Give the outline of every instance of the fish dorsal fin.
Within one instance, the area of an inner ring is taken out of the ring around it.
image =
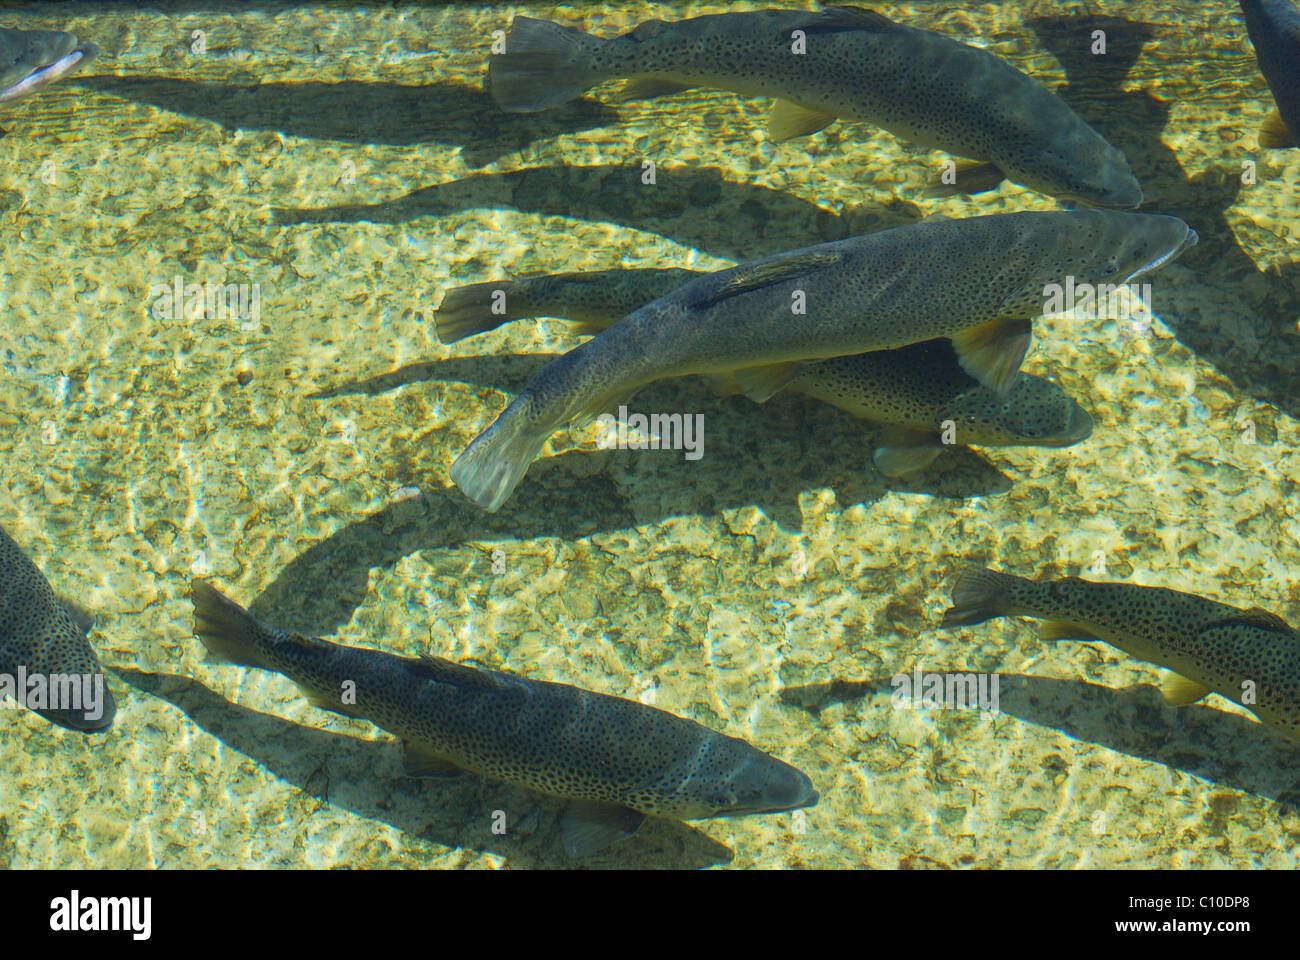
[[[404,773],[411,778],[452,779],[460,777],[464,771],[451,761],[439,755],[427,745],[412,741],[402,740]]]
[[[637,42],[642,42],[660,34],[668,24],[660,19],[650,19],[639,24],[625,35],[627,37]]]
[[[808,33],[856,31],[882,32],[897,29],[899,25],[881,13],[870,9],[853,6],[831,6],[825,8],[805,25],[798,27]]]
[[[561,827],[565,852],[571,858],[585,856],[635,833],[645,819],[645,815],[626,807],[600,802],[575,800],[570,803],[561,817]]]
[[[827,111],[804,107],[786,100],[778,99],[774,104],[769,115],[767,130],[768,139],[777,144],[787,140],[816,133],[836,120],[836,115]]]
[[[505,687],[506,683],[497,673],[463,665],[426,653],[421,653],[418,659],[408,661],[412,670],[438,682],[468,689],[497,690]]]
[[[1173,673],[1167,673],[1161,684],[1161,692],[1165,700],[1169,703],[1176,706],[1184,706],[1195,702],[1212,692],[1209,688],[1179,674]]]
[[[1290,634],[1294,632],[1292,627],[1281,617],[1269,611],[1257,607],[1253,607],[1241,613],[1217,622],[1212,625],[1216,627],[1235,624],[1248,625],[1286,634]]]
[[[797,278],[839,262],[842,257],[838,253],[819,251],[804,251],[753,265],[735,268],[732,277],[719,289],[713,289],[688,305],[693,308],[700,309],[710,307],[723,301],[749,292]]]

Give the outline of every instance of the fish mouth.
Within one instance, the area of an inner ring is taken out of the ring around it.
[[[92,61],[99,54],[99,49],[94,43],[86,43],[79,46],[63,57],[53,62],[42,66],[25,76],[16,83],[0,91],[0,103],[16,100],[26,96],[50,84]]]
[[[1194,229],[1187,227],[1186,234],[1178,245],[1135,271],[1123,282],[1127,283],[1135,278],[1155,270],[1177,257],[1185,250],[1198,242],[1198,235]]]

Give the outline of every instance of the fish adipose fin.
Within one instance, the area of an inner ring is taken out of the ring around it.
[[[1176,706],[1184,706],[1200,700],[1211,692],[1210,688],[1189,679],[1179,674],[1169,673],[1165,677],[1161,684],[1161,692],[1165,700],[1169,703]]]
[[[1101,641],[1098,637],[1081,627],[1066,621],[1044,621],[1039,625],[1038,632],[1039,639],[1045,641],[1073,640],[1084,641]]]
[[[693,309],[705,309],[726,300],[749,292],[797,278],[839,262],[841,258],[840,254],[815,251],[809,251],[756,264],[751,266],[735,268],[731,278],[719,289],[711,290],[688,305]]]
[[[586,856],[635,833],[645,819],[645,815],[625,807],[590,801],[572,801],[561,816],[561,829],[566,855],[573,858]]]
[[[735,370],[732,375],[741,392],[755,402],[764,403],[794,379],[803,365],[802,360],[785,362],[749,367]]]
[[[940,626],[946,627],[975,625],[1003,615],[1003,596],[1008,586],[1019,581],[1018,577],[971,565],[962,571],[952,591],[952,607],[945,612]]]
[[[1273,110],[1262,122],[1259,133],[1259,145],[1264,148],[1284,148],[1300,146],[1297,136],[1290,129],[1277,110]]]
[[[510,311],[512,281],[492,281],[453,288],[446,292],[433,317],[434,333],[440,343],[447,344],[494,329],[502,325],[522,318],[523,314]],[[506,312],[494,314],[493,307],[500,303]]]
[[[536,112],[574,99],[605,79],[573,64],[578,50],[587,42],[600,41],[575,28],[524,16],[515,16],[505,40],[505,53],[492,55],[489,64],[487,87],[493,99],[501,109],[510,112]]]
[[[258,645],[275,636],[275,632],[252,616],[243,607],[226,597],[208,583],[197,579],[191,581],[190,597],[193,605],[194,631],[214,661],[268,669],[268,665],[258,650]]]
[[[1003,172],[991,163],[976,161],[963,161],[956,164],[955,183],[945,183],[942,179],[942,175],[936,175],[924,191],[923,196],[927,198],[943,198],[964,195],[971,195],[995,189],[1005,178]]]
[[[637,100],[645,100],[674,95],[692,89],[692,85],[651,77],[629,79],[610,99],[617,104]]]
[[[943,451],[943,446],[937,435],[927,432],[894,427],[889,427],[882,433],[881,441],[873,455],[873,463],[884,476],[896,477],[927,468]]]
[[[408,661],[411,669],[437,682],[448,684],[467,689],[490,690],[504,689],[507,685],[506,681],[495,672],[478,669],[453,662],[444,658],[422,653],[418,659]]]
[[[435,753],[431,748],[423,744],[403,740],[403,766],[406,776],[414,778],[424,778],[448,780],[460,777],[464,772],[457,765]]]
[[[773,106],[768,118],[767,135],[772,142],[779,143],[791,139],[816,133],[836,120],[836,116],[829,112],[804,107],[784,100],[777,100]]]
[[[961,366],[980,383],[1000,394],[1005,394],[1011,388],[1031,342],[1032,323],[1025,318],[993,320],[958,332],[952,339]]]

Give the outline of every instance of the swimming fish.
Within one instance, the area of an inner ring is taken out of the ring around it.
[[[88,614],[58,598],[41,572],[6,531],[0,527],[0,679],[0,689],[12,697],[17,691],[30,707],[35,696],[42,696],[45,708],[32,707],[37,714],[65,728],[88,733],[107,729],[113,723],[116,709],[114,698],[104,683],[102,667],[86,636],[92,626]]]
[[[1272,91],[1277,108],[1263,123],[1259,135],[1260,147],[1277,148],[1300,146],[1300,10],[1289,0],[1239,0],[1260,69]]]
[[[952,443],[998,446],[1020,445],[1058,447],[1076,444],[1092,434],[1092,417],[1054,382],[1020,372],[1005,397],[979,384],[961,368],[949,340],[933,340],[900,348],[809,362],[784,389],[812,396],[857,416],[889,427],[872,457],[878,469],[892,477],[925,468]],[[514,320],[538,316],[571,317],[580,332],[598,333],[628,313],[704,274],[690,270],[649,268],[572,273],[475,284],[448,290],[433,319],[440,341],[451,342]],[[720,374],[723,392],[730,392],[732,378]]]
[[[911,142],[975,161],[957,169],[954,183],[936,185],[930,196],[988,190],[1005,178],[1059,199],[1112,208],[1137,208],[1143,194],[1124,157],[1056,95],[988,51],[928,31],[899,24],[874,11],[845,5],[816,11],[768,10],[703,16],[672,22],[651,19],[619,37],[603,38],[547,21],[516,15],[505,38],[504,52],[490,57],[487,87],[499,107],[510,112],[532,112],[563,103],[610,79],[629,78],[618,100],[647,99],[700,87],[778,98],[768,122],[768,135],[777,142],[814,133],[839,118],[869,122]]]
[[[1065,282],[1122,284],[1167,263],[1196,240],[1196,233],[1175,217],[1089,210],[1070,212],[1028,212],[921,222],[763,258],[701,277],[635,310],[597,336],[549,363],[451,465],[450,478],[477,506],[493,512],[505,502],[551,434],[578,416],[593,416],[648,383],[665,377],[734,371],[747,396],[762,402],[795,377],[802,361],[855,354],[949,337],[963,368],[982,384],[1002,394],[1010,390],[1029,344],[1031,320],[1045,312],[1047,286]]]
[[[18,100],[31,95],[47,85],[80,69],[95,59],[100,49],[93,43],[78,44],[78,38],[73,34],[61,31],[30,31],[6,28],[0,28],[0,103]]]
[[[450,778],[467,771],[571,801],[560,821],[567,854],[580,857],[634,832],[647,816],[683,819],[779,812],[814,805],[820,798],[806,774],[738,739],[718,734],[697,723],[635,701],[452,662],[432,655],[411,658],[285,633],[263,623],[204,581],[194,580],[191,588],[196,634],[215,659],[277,672],[291,679],[315,706],[369,721],[402,739],[408,775]]]
[[[1175,672],[1164,684],[1165,699],[1180,705],[1193,702],[1213,691],[1247,708],[1291,739],[1300,743],[1300,634],[1277,615],[1258,608],[1242,609],[1174,590],[1119,583],[1095,583],[1072,577],[1043,583],[973,566],[964,569],[953,590],[952,605],[942,620],[943,628],[979,624],[996,617],[1021,616],[1044,620],[1039,632],[1043,640],[1077,639],[1106,642],[1138,658]]]

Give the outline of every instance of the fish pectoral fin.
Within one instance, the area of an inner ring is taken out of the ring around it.
[[[960,331],[952,337],[952,342],[961,366],[980,383],[1000,394],[1005,394],[1015,382],[1016,376],[1030,345],[1032,325],[1027,318],[1002,318]]]
[[[777,100],[770,111],[767,127],[767,135],[772,142],[779,143],[791,139],[816,133],[835,121],[836,116],[829,112],[804,107],[786,100]]]
[[[796,377],[802,366],[802,361],[791,361],[743,368],[736,370],[732,374],[741,391],[750,399],[759,403],[764,403]]]
[[[1210,688],[1189,679],[1179,674],[1170,672],[1166,675],[1162,681],[1160,689],[1163,697],[1169,703],[1176,706],[1183,706],[1196,702],[1211,692]]]
[[[1005,179],[1005,174],[995,164],[979,161],[962,161],[957,163],[953,183],[944,182],[942,174],[936,175],[923,192],[925,198],[942,198],[963,195],[971,195],[994,189]]]
[[[455,779],[463,775],[464,771],[452,762],[434,752],[431,748],[424,744],[403,740],[403,767],[405,775],[412,778]]]
[[[650,77],[628,79],[610,99],[614,103],[622,103],[637,100],[645,100],[678,94],[692,88],[691,84]]]
[[[1281,116],[1279,111],[1275,109],[1262,122],[1259,132],[1259,145],[1264,148],[1286,148],[1300,145],[1299,138],[1288,126]]]
[[[838,253],[813,250],[775,258],[761,263],[735,268],[731,277],[723,287],[713,290],[688,305],[692,309],[704,309],[736,296],[801,277],[839,262],[842,256]]]
[[[561,829],[566,855],[572,858],[586,856],[635,833],[645,819],[645,815],[629,808],[613,804],[577,800],[571,802],[561,816]]]
[[[873,461],[878,470],[886,476],[896,477],[926,468],[943,452],[943,445],[936,434],[898,427],[887,427],[881,436],[880,441],[873,455]]]
[[[709,377],[710,385],[716,394],[723,397],[740,395],[743,391],[737,380],[735,371],[711,374]]]
[[[507,681],[497,672],[468,666],[426,653],[421,653],[417,659],[407,659],[407,666],[411,671],[440,683],[444,683],[463,688],[486,690],[498,690],[507,687]]]
[[[600,334],[614,324],[617,320],[587,318],[570,322],[569,327],[570,332],[576,335],[594,336]]]
[[[1253,607],[1239,614],[1214,623],[1212,627],[1218,627],[1237,624],[1257,627],[1289,635],[1294,632],[1292,627],[1281,617],[1269,611],[1257,607]]]
[[[1038,635],[1040,640],[1047,641],[1069,640],[1090,641],[1100,641],[1100,639],[1085,629],[1074,624],[1064,621],[1043,621],[1038,628]]]
[[[301,685],[297,685],[300,692],[312,706],[351,718],[366,719],[363,714],[351,709],[346,705],[337,700]]]
[[[63,595],[59,594],[57,598],[81,632],[88,635],[94,627],[95,616],[79,604]]]

